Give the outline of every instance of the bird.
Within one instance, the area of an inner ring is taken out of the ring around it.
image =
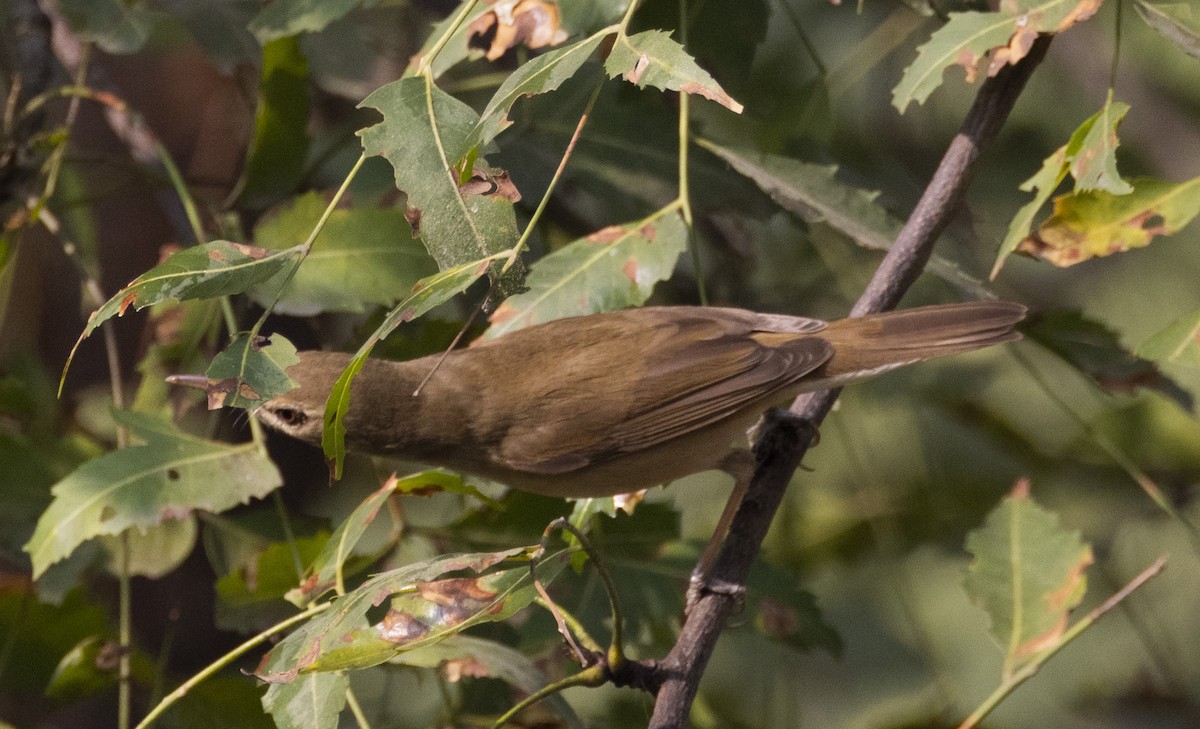
[[[972,301],[919,307],[833,321],[712,306],[651,306],[559,319],[512,331],[445,354],[406,361],[367,360],[352,384],[344,423],[347,450],[393,457],[481,477],[533,493],[564,498],[600,497],[639,491],[707,470],[725,470],[740,478],[747,431],[767,408],[789,402],[801,393],[843,386],[913,363],[1014,341],[1026,307],[1004,301]],[[345,353],[303,350],[287,373],[299,386],[264,403],[253,414],[267,427],[313,445],[321,445],[327,396],[352,357]]]

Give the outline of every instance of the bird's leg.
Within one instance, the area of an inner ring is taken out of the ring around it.
[[[749,449],[736,449],[722,459],[719,468],[735,478],[734,487],[726,504],[712,536],[706,545],[690,577],[685,606],[685,613],[689,612],[703,591],[713,591],[717,586],[710,584],[708,572],[727,534],[731,523],[747,492],[755,467],[755,457]]]
[[[747,449],[736,449],[723,459],[718,467],[734,477],[735,484],[715,530],[690,577],[685,606],[685,614],[689,612],[704,591],[734,595],[744,594],[744,586],[712,583],[708,573],[728,533],[732,521],[748,490],[758,459],[755,453]],[[786,410],[772,408],[747,432],[751,443],[758,444],[758,437],[773,420],[785,420],[799,427],[796,437],[807,437],[811,448],[819,442],[819,432],[813,423]]]

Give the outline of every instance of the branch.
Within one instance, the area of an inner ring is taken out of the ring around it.
[[[789,415],[770,415],[755,446],[757,466],[749,489],[733,521],[727,539],[711,571],[710,582],[736,589],[705,592],[693,607],[674,647],[658,668],[666,678],[660,687],[650,729],[673,729],[684,726],[702,676],[724,623],[738,602],[737,588],[743,586],[786,488],[811,443],[812,437],[838,397],[839,389],[800,396],[792,406]],[[1029,54],[1014,66],[1009,66],[984,82],[958,134],[954,137],[910,218],[850,313],[856,317],[893,308],[922,271],[937,238],[948,224],[971,181],[984,148],[994,140],[1035,68],[1040,64],[1050,43],[1050,35],[1037,39]]]

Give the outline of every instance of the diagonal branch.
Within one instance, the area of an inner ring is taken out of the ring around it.
[[[1042,36],[1023,60],[984,82],[958,134],[954,137],[918,204],[852,310],[852,317],[894,308],[922,270],[931,253],[935,241],[948,224],[971,181],[984,148],[994,140],[1031,75],[1044,57],[1051,36]],[[744,586],[751,564],[757,556],[788,483],[810,445],[817,428],[832,407],[840,391],[834,390],[801,396],[789,410],[794,417],[780,416],[769,417],[755,446],[757,465],[751,485],[734,519],[728,537],[712,569],[710,578],[713,584],[734,587]],[[736,589],[705,593],[693,607],[672,651],[654,670],[662,678],[650,729],[672,729],[684,726],[702,676],[722,628],[737,602]]]

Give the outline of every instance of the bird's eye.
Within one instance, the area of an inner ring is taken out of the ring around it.
[[[280,407],[273,410],[274,415],[283,423],[290,426],[298,426],[304,423],[307,419],[306,414],[300,409],[288,407]]]

